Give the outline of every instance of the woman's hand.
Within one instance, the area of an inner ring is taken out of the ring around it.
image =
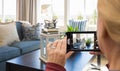
[[[100,51],[101,52],[90,51],[89,53],[93,55],[102,55],[104,54]],[[99,47],[98,44],[98,40],[95,41],[98,47]]]
[[[47,50],[48,60],[46,61],[50,62],[61,65],[62,66],[64,66],[67,58],[69,58],[72,54],[74,52],[68,52],[66,55],[66,38],[63,38],[65,39],[54,41],[56,42],[51,43],[47,45]]]

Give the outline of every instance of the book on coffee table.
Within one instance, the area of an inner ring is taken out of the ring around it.
[[[58,34],[58,28],[49,28],[51,29],[44,28],[43,30],[42,28],[42,33],[51,34]]]

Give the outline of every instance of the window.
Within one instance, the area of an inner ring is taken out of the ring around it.
[[[83,17],[85,13],[85,11],[84,0],[70,0],[69,4],[70,2],[69,6],[70,5],[69,9],[70,7],[69,12],[69,19],[78,19],[79,16],[82,16]]]
[[[86,16],[89,21],[88,20],[89,24],[96,24],[97,22],[97,0],[91,0],[93,1],[87,0],[86,1],[86,5],[85,3],[86,7]]]
[[[59,26],[63,26],[64,24],[64,0],[53,0],[52,4],[53,12],[53,18],[57,18],[58,23],[56,24]]]
[[[39,10],[39,15],[40,17],[38,19],[39,22],[41,17],[42,19],[46,20],[44,19],[52,19],[53,17],[57,17],[57,22],[58,20],[57,25],[59,26],[63,26],[65,25],[63,24],[68,24],[70,19],[75,20],[87,19],[87,25],[94,25],[96,29],[97,17],[97,0],[37,0],[39,1],[38,5],[39,3],[39,7],[37,9],[41,10],[40,12]],[[66,22],[67,20],[67,23]]]
[[[40,6],[36,9],[39,10],[37,12],[38,18],[37,16],[37,21],[40,22],[42,21],[43,23],[43,20],[51,20],[55,18],[57,19],[57,26],[63,26],[64,24],[64,0],[38,0],[37,4],[38,3],[37,7],[38,6]]]
[[[0,0],[0,23],[2,20],[2,0]]]
[[[97,10],[97,0],[70,0],[70,18],[68,19],[82,19],[85,18],[89,20],[89,24],[96,24]],[[82,18],[82,17],[83,17],[84,18]]]
[[[69,0],[69,4],[70,2],[69,7],[70,5],[69,10],[69,17],[68,21],[72,19],[73,20],[82,20],[86,19],[87,21],[86,26],[87,24],[88,29],[87,27],[87,30],[96,30],[97,26],[96,28],[97,18],[97,0]]]
[[[15,21],[16,19],[16,0],[0,0],[0,22],[6,22]]]

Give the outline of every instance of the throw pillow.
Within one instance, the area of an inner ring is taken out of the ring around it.
[[[32,25],[27,21],[18,21],[22,23],[22,26],[27,27],[32,27]]]
[[[0,25],[0,46],[3,46],[13,44],[11,43],[15,42],[19,41],[19,38],[17,33],[16,26],[15,22],[7,24],[3,25]]]
[[[24,38],[23,40],[39,40],[40,38],[40,25],[39,24],[35,24],[37,25],[29,26],[30,27],[22,25],[23,26],[23,30]]]

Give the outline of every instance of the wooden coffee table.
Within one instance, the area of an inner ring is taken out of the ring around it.
[[[45,69],[45,63],[43,62],[39,59],[40,55],[40,50],[35,50],[37,51],[34,51],[30,53],[17,57],[6,62],[6,70],[9,71],[44,71]],[[90,61],[93,56],[91,55],[87,52],[78,52],[74,54],[67,60],[65,67],[66,69],[66,71],[82,71],[82,70],[86,64]]]
[[[37,50],[32,52],[21,56],[10,60],[6,62],[6,70],[9,71],[44,71],[45,69],[45,64],[39,59],[40,55],[40,50]]]

